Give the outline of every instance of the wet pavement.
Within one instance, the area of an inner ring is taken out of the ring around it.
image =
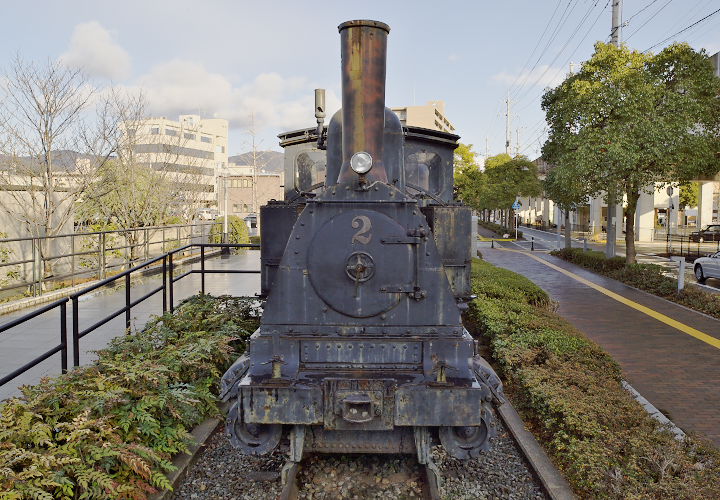
[[[7,374],[60,343],[60,309],[53,309],[25,323],[0,334],[0,376]],[[125,287],[121,286],[117,288],[108,288],[81,298],[79,302],[79,329],[84,329],[125,306]],[[228,274],[206,274],[206,293],[218,295],[229,294],[240,296],[252,296],[260,291],[260,274]],[[126,315],[122,314],[80,339],[80,364],[86,364],[94,359],[93,351],[103,348],[111,338],[124,333]],[[59,352],[0,388],[0,400],[19,394],[18,385],[37,383],[41,377],[60,374],[60,354]],[[206,260],[205,269],[260,270],[260,252],[251,250],[235,255],[213,257]],[[149,318],[162,313],[162,292],[158,293],[131,309],[132,329],[141,329]],[[179,301],[200,291],[200,274],[192,274],[174,283],[174,302],[176,306]],[[162,274],[134,279],[131,288],[131,300],[137,299],[162,284]],[[36,308],[31,308],[0,316],[0,325],[28,313]],[[71,343],[72,313],[68,302],[67,326],[68,330],[68,342]],[[180,267],[175,270],[175,277],[191,268],[200,269],[200,263]],[[68,363],[72,367],[72,351],[68,351]]]
[[[480,249],[486,261],[524,275],[548,292],[559,305],[558,313],[609,352],[622,367],[625,379],[653,404],[685,431],[704,435],[720,446],[720,349],[702,341],[647,314],[633,308],[534,259],[525,253],[488,248],[486,242]],[[720,321],[703,314],[627,286],[617,281],[602,277],[542,252],[534,252],[533,255],[637,303],[660,313],[708,335],[712,338],[720,339]],[[518,251],[518,244],[504,241],[497,246]]]

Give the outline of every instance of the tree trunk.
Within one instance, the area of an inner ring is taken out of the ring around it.
[[[569,209],[564,211],[565,241],[565,248],[570,250],[571,246],[571,235],[570,218]]]
[[[625,241],[626,245],[626,266],[636,263],[635,234],[635,216],[638,200],[640,196],[639,189],[628,190],[627,196],[626,227]]]

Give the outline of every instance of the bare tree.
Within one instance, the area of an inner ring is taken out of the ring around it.
[[[187,156],[187,139],[183,130],[173,137],[160,133],[160,129],[154,129],[153,120],[146,117],[146,107],[143,95],[113,90],[108,93],[102,121],[111,124],[101,129],[107,133],[99,143],[108,143],[115,154],[98,169],[98,174],[79,205],[79,215],[84,219],[122,230],[130,250],[130,260],[135,260],[142,233],[132,229],[164,224],[180,205],[184,211],[194,210],[198,202],[200,180],[202,169],[201,161]]]
[[[104,156],[96,157],[87,141],[88,137],[105,135],[88,133],[90,108],[96,95],[94,90],[81,70],[66,67],[52,60],[42,65],[26,62],[17,56],[6,79],[0,107],[0,209],[18,226],[34,237],[55,236],[66,231],[72,231],[71,223],[75,204],[94,180],[94,173],[98,165],[103,163],[110,153],[106,150]],[[50,245],[46,239],[39,247],[42,258],[48,256]],[[51,265],[46,262],[45,274],[51,274]]]

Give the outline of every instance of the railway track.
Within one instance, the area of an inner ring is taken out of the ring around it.
[[[233,449],[224,433],[224,426],[220,426],[196,456],[194,462],[181,482],[175,486],[174,500],[285,499],[293,500],[368,499],[491,499],[558,499],[573,498],[569,487],[549,463],[543,452],[532,448],[538,444],[521,433],[527,433],[517,415],[509,405],[503,405],[498,413],[500,426],[491,450],[476,459],[461,461],[448,456],[440,446],[433,447],[433,460],[443,481],[436,489],[428,482],[425,468],[411,455],[308,455],[296,470],[291,470],[284,489],[280,478],[287,456],[282,449],[267,456],[255,457],[243,456]]]

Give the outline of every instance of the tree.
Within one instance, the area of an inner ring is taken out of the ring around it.
[[[105,113],[101,98],[94,91],[81,71],[50,61],[43,65],[26,62],[17,57],[6,78],[0,108],[0,207],[19,228],[35,238],[50,237],[73,231],[72,222],[75,205],[93,181],[97,168],[104,163],[112,152],[105,140],[114,124]],[[45,257],[56,252],[52,250],[54,240],[44,239],[38,247],[41,257],[45,263],[44,275],[52,274],[52,265]],[[91,109],[93,103],[99,103],[97,116],[92,116]]]
[[[481,202],[485,182],[484,176],[476,159],[476,154],[472,149],[472,144],[466,145],[461,143],[455,151],[454,160],[454,178],[455,194],[457,198],[463,201],[466,205],[479,212],[485,209]]]
[[[569,218],[570,211],[576,209],[577,206],[585,202],[587,196],[583,184],[579,178],[563,176],[568,172],[564,169],[552,168],[548,173],[543,183],[545,195],[555,203],[564,213],[565,239],[565,248],[571,248],[571,230]]]
[[[635,262],[635,212],[641,191],[653,192],[657,183],[687,182],[700,175],[714,175],[720,168],[718,161],[720,122],[720,80],[714,76],[712,65],[704,52],[698,53],[686,44],[674,44],[655,55],[597,42],[593,56],[579,70],[543,96],[542,105],[549,127],[549,137],[543,148],[543,157],[562,171],[561,177],[581,180],[588,195],[593,196],[612,190],[626,196],[626,261],[628,265]]]
[[[198,202],[199,191],[193,189],[199,182],[200,164],[187,165],[193,158],[184,158],[181,165],[177,165],[187,142],[182,133],[174,137],[162,136],[162,144],[157,142],[161,136],[152,134],[145,117],[145,103],[143,95],[109,91],[106,112],[119,124],[106,139],[116,154],[98,169],[95,178],[78,205],[78,217],[83,220],[104,225],[111,225],[122,231],[130,251],[130,260],[135,260],[142,233],[133,229],[166,224],[174,214],[173,210],[179,202],[188,211],[193,212]],[[151,158],[142,152],[148,145],[158,145]],[[146,235],[152,237],[152,232]]]
[[[688,182],[680,185],[679,204],[681,208],[690,208],[698,206],[698,201],[700,197],[700,185],[696,182]]]

